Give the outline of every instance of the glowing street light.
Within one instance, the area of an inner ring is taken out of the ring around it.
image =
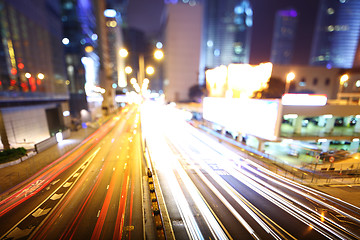
[[[295,78],[295,74],[292,72],[291,72],[287,74],[286,78],[285,93],[288,93],[290,85],[290,82],[294,80]]]
[[[152,66],[148,66],[146,69],[146,73],[150,75],[154,74],[155,71],[153,67]]]
[[[154,74],[155,70],[153,67],[147,67],[145,70],[145,61],[143,53],[142,55],[141,53],[138,57],[139,64],[138,75],[137,77],[140,85],[145,78],[145,73],[150,75],[153,74]],[[161,60],[164,56],[164,54],[162,50],[158,49],[154,52],[154,58],[158,60]],[[125,49],[123,48],[119,50],[119,55],[124,58],[128,56],[129,52]],[[124,71],[127,73],[128,73],[126,70]],[[130,71],[129,73],[131,73]]]
[[[119,55],[124,58],[128,56],[128,51],[125,49],[123,48],[119,50]]]
[[[145,78],[143,82],[143,84],[149,84],[149,82],[150,82],[148,78]]]
[[[25,72],[25,77],[28,78],[32,77],[31,76],[31,74],[27,72],[26,74]]]
[[[349,75],[347,74],[343,74],[340,78],[340,84],[342,85],[347,81],[349,80]]]
[[[162,50],[159,49],[155,51],[154,54],[154,58],[158,60],[161,60],[164,56],[164,54]]]
[[[130,83],[134,85],[137,81],[135,78],[131,78],[130,81]]]
[[[124,69],[126,74],[128,74],[132,73],[132,68],[130,66],[126,66],[128,67],[124,67],[126,68]]]
[[[339,90],[337,96],[338,99],[340,99],[340,96],[343,90],[343,87],[345,83],[349,80],[349,75],[347,74],[343,74],[340,78],[340,83]]]
[[[43,80],[45,76],[44,75],[43,73],[38,73],[37,77],[39,78],[37,79]]]

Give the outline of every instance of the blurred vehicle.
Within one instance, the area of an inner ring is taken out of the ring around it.
[[[336,118],[335,121],[334,126],[343,126],[344,125],[344,121],[343,118]]]
[[[330,157],[334,157],[335,161],[337,160],[341,160],[346,159],[349,155],[350,153],[348,151],[344,150],[330,150],[332,151],[324,152],[320,153],[320,159],[322,159],[324,161],[329,161]]]

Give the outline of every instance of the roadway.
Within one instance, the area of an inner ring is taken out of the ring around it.
[[[0,202],[0,229],[1,239],[131,239],[144,239],[145,231],[143,212],[142,180],[145,173],[142,164],[141,139],[138,107],[125,108],[120,114],[112,118],[82,144],[47,167],[38,177],[9,197]]]
[[[159,179],[161,188],[176,239],[327,239],[360,239],[360,209],[354,206],[335,198],[277,175],[247,158],[243,158],[239,150],[233,149],[220,143],[215,139],[199,131],[185,122],[182,117],[185,113],[169,106],[160,106],[149,103],[142,109],[142,125],[147,147],[153,163],[153,167]]]

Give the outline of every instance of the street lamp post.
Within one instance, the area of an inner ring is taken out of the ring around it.
[[[138,59],[139,67],[137,76],[138,80],[138,85],[142,86],[143,82],[144,84],[145,75],[145,58],[143,54],[140,54]],[[154,53],[154,58],[158,60],[161,60],[164,56],[163,52],[161,50],[157,49]],[[123,48],[124,49],[120,49],[119,54],[120,56],[124,58],[128,56],[128,52],[127,50]],[[152,74],[154,73],[154,68],[152,67],[148,67],[146,70],[150,70],[146,72],[151,75]]]
[[[343,87],[346,81],[347,82],[349,79],[349,75],[347,74],[343,74],[340,78],[340,83],[339,90],[337,95],[337,99],[341,99],[341,95],[343,90]]]
[[[288,93],[289,91],[289,89],[291,81],[293,81],[295,78],[295,74],[292,72],[291,72],[287,74],[286,79],[285,89],[285,93]]]

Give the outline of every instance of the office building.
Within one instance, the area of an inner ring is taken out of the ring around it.
[[[88,106],[85,89],[86,79],[86,75],[84,63],[89,61],[98,62],[98,57],[93,51],[96,47],[97,34],[95,32],[95,26],[94,15],[91,3],[89,0],[80,1],[66,0],[61,0],[62,8],[62,13],[63,33],[64,37],[62,41],[64,45],[66,62],[67,76],[69,81],[70,103],[70,108],[71,116],[75,122],[80,122],[83,120],[89,120],[81,116],[81,112],[84,116],[84,111],[88,111]],[[88,57],[88,61],[84,60]],[[95,82],[99,82],[98,78]]]
[[[284,10],[280,10],[276,12],[274,27],[272,43],[271,54],[270,61],[274,64],[291,64],[293,53],[293,49],[296,36],[297,22],[297,14],[296,10],[292,9],[288,9]]]
[[[31,1],[9,0],[0,0],[0,27],[1,31],[0,60],[0,129],[3,148],[32,145],[49,137],[66,128],[69,124],[68,112],[69,108],[68,103],[69,97],[65,71],[64,55],[62,43],[61,7],[58,1],[46,0]]]
[[[335,67],[340,68],[352,68],[353,66],[355,55],[359,42],[360,20],[360,2],[356,0],[322,0],[319,7],[310,60],[310,65],[325,66],[329,68]]]
[[[189,98],[189,89],[193,86],[198,84],[199,65],[200,57],[201,40],[202,36],[203,5],[194,1],[190,1],[187,3],[179,2],[175,4],[166,4],[167,13],[165,31],[165,41],[164,48],[166,61],[164,61],[164,69],[165,73],[164,88],[165,97],[167,101],[187,101]]]
[[[240,1],[236,0],[209,0],[204,2],[204,16],[203,31],[202,50],[200,68],[200,74],[199,78],[200,84],[204,84],[204,73],[205,69],[212,68],[222,65],[227,65],[231,63],[249,63],[251,36],[253,21],[253,11],[249,0]]]

